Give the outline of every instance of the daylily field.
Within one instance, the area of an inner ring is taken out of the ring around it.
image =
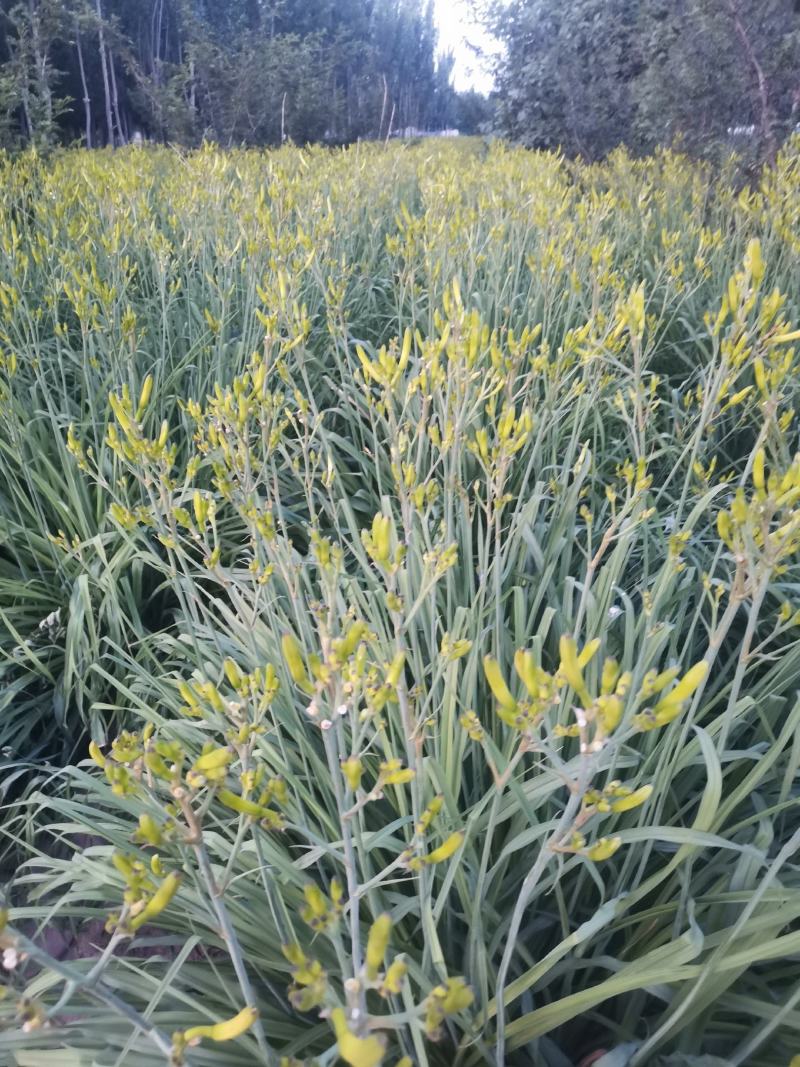
[[[0,1063],[15,1067],[243,1067],[342,1063],[355,1067],[788,1067],[800,1048],[800,142],[791,143],[755,186],[672,153],[589,166],[546,154],[467,141],[273,152],[147,149],[0,158],[0,717],[3,889]]]

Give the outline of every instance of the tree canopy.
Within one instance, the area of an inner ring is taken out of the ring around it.
[[[462,109],[451,84],[452,59],[438,57],[432,0],[41,0],[0,0],[0,143],[78,141],[91,146],[125,143],[136,134],[191,144],[208,137],[222,144],[270,144],[284,140],[346,142],[362,136],[383,137],[403,127],[442,128],[471,115],[469,100]]]
[[[764,155],[773,155],[778,143],[800,118],[800,2],[796,0],[505,0],[490,5],[488,20],[505,47],[498,66],[498,125],[501,132],[523,143],[543,147],[561,146],[567,152],[597,159],[622,142],[642,151],[680,139],[691,149],[711,150],[746,131],[748,143]]]

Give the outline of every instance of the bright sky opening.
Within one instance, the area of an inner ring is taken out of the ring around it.
[[[470,10],[469,0],[436,0],[436,15],[439,32],[439,45],[441,53],[452,52],[455,58],[454,83],[457,90],[462,91],[473,89],[487,94],[494,87],[491,71],[491,55],[497,51],[497,43],[476,21]],[[475,51],[476,47],[485,55],[478,55]]]

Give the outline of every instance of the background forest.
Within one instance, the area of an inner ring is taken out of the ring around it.
[[[223,146],[312,142],[345,143],[414,129],[493,133],[535,148],[563,148],[568,154],[596,160],[623,142],[638,153],[677,143],[695,154],[718,154],[733,148],[756,160],[771,158],[800,119],[800,2],[791,0],[476,0],[470,6],[488,41],[497,41],[492,97],[453,89],[454,57],[438,47],[434,0],[54,0],[0,0],[0,145],[79,143],[86,146],[121,145],[138,136],[190,146],[209,139]],[[441,3],[438,20],[455,19],[457,11]]]
[[[390,131],[408,127],[437,129],[457,125],[469,129],[476,102],[471,93],[460,98],[451,87],[452,57],[437,58],[433,3],[422,0],[228,0],[224,3],[195,0],[3,0],[0,7],[0,144],[78,142],[92,147],[129,142],[138,132],[154,139],[194,145],[204,138],[223,144],[276,144],[283,140],[349,142],[361,137],[385,138]]]

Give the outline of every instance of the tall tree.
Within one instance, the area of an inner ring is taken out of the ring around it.
[[[556,0],[514,0],[509,6],[498,4],[492,8],[493,28],[506,45],[498,73],[499,120],[503,131],[515,139],[536,147],[561,147],[570,152],[596,158],[628,138],[633,116],[632,84],[639,70],[636,0],[574,0],[569,5]]]
[[[3,72],[5,85],[4,103],[8,120],[15,114],[19,115],[19,131],[24,138],[42,146],[50,143],[56,135],[56,122],[66,103],[55,95],[60,75],[53,62],[53,54],[56,43],[64,34],[64,6],[56,0],[23,0],[10,7],[6,14],[8,58]]]
[[[7,139],[71,140],[79,137],[85,144],[124,144],[133,129],[155,138],[193,145],[206,136],[225,144],[279,143],[282,139],[344,141],[387,134],[390,128],[439,124],[454,110],[450,60],[439,61],[431,0],[81,0],[0,0],[0,12],[6,12],[4,49],[0,39],[0,99]],[[56,86],[74,106],[65,111],[55,94]]]
[[[502,132],[526,144],[562,148],[594,159],[622,142],[641,150],[679,139],[693,150],[706,151],[730,148],[732,129],[748,129],[748,142],[763,158],[772,156],[780,139],[796,122],[800,108],[799,43],[800,5],[797,0],[569,0],[495,0],[489,4],[487,20],[506,47],[498,62],[498,121]]]
[[[645,68],[637,87],[638,127],[644,147],[679,135],[690,148],[699,150],[728,142],[730,130],[747,130],[747,140],[761,156],[773,156],[778,142],[795,124],[800,81],[800,5],[790,0],[648,0],[645,10],[643,45]]]

